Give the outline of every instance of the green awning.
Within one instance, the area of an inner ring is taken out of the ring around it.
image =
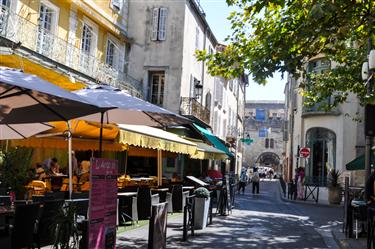
[[[194,124],[194,125],[205,138],[207,138],[208,141],[213,144],[214,147],[225,152],[228,156],[233,157],[234,157],[233,153],[231,153],[227,147],[214,135],[208,130],[196,124]]]
[[[364,170],[365,168],[365,155],[361,155],[350,162],[346,164],[346,170]],[[375,154],[374,152],[371,158],[371,167],[374,168],[375,158]]]

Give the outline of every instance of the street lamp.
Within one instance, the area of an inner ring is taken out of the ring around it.
[[[195,98],[198,99],[201,95],[202,97],[203,88],[203,84],[202,86],[201,81],[197,80],[196,79],[194,83],[195,91]]]

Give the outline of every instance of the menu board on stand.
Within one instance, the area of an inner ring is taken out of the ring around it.
[[[115,248],[116,238],[117,193],[118,162],[115,160],[100,158],[91,158],[90,183],[89,215],[89,230],[88,228],[89,235],[88,248],[91,249],[103,249],[101,248],[111,249]]]

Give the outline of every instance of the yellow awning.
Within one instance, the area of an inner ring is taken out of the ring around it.
[[[205,143],[201,140],[191,139],[192,138],[187,138],[187,139],[192,141],[197,144],[197,150],[195,154],[190,156],[190,158],[195,159],[201,159],[224,160],[228,158],[227,154],[225,152],[218,149]]]
[[[71,130],[73,137],[95,139],[99,139],[100,135],[100,123],[91,122],[80,120],[71,120]],[[119,132],[119,128],[115,125],[107,124],[103,124],[103,140],[109,140],[114,141],[117,137]],[[67,123],[62,121],[56,122],[50,122],[51,125],[55,127],[45,132],[45,133],[50,134],[62,133],[68,129]]]
[[[63,137],[59,137],[41,138],[31,137],[33,138],[29,138],[20,140],[12,140],[11,143],[12,146],[26,147],[35,148],[45,148],[64,149],[68,150],[68,142]],[[73,138],[72,142],[72,146],[73,150],[80,150],[84,151],[89,150],[98,150],[99,146],[99,140],[77,138]],[[121,144],[108,141],[103,141],[103,151],[120,151],[127,150],[127,144]]]
[[[195,143],[189,141],[179,137],[178,135],[159,129],[151,127],[139,125],[125,125],[119,124],[120,131],[119,136],[118,142],[130,145],[160,150],[192,155],[196,153],[197,148]]]
[[[128,151],[127,149],[128,156],[148,157],[157,157],[157,151],[156,149],[152,149],[144,148],[136,146],[128,146]],[[176,158],[177,156],[177,154],[173,152],[165,151],[163,151],[162,156],[164,158],[168,157],[169,158]]]
[[[82,83],[78,82],[73,83],[68,79],[70,78],[63,74],[43,66],[35,63],[21,56],[12,54],[13,55],[0,55],[0,66],[3,66],[13,68],[18,68],[22,67],[25,73],[33,74],[43,79],[64,89],[70,91],[78,90],[83,88],[86,86]]]

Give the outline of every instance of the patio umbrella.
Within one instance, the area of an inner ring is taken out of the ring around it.
[[[208,169],[207,174],[209,177],[214,179],[223,178],[223,177],[222,173],[218,170],[209,170]]]
[[[103,110],[76,95],[46,81],[34,75],[26,74],[18,70],[0,67],[0,124],[36,123],[54,121],[65,121],[98,112]]]
[[[0,67],[0,124],[8,125],[13,124],[33,123],[55,121],[65,121],[82,116],[87,115],[105,110],[89,103],[78,96],[46,81],[34,75],[26,74],[18,70],[8,68]],[[71,136],[68,134],[69,180],[69,191],[70,197],[72,190],[72,167],[71,144]]]
[[[116,108],[92,115],[86,116],[79,119],[81,119],[103,123],[114,123],[121,124],[140,125],[164,127],[191,123],[190,120],[156,105],[150,103],[141,99],[132,96],[125,91],[106,85],[100,85],[76,91],[73,92],[90,102],[94,103],[99,106],[105,108]],[[99,150],[101,153],[101,145]]]
[[[50,125],[45,123],[27,123],[23,124],[1,124],[0,127],[0,140],[15,139],[23,139],[53,128],[54,127]]]

